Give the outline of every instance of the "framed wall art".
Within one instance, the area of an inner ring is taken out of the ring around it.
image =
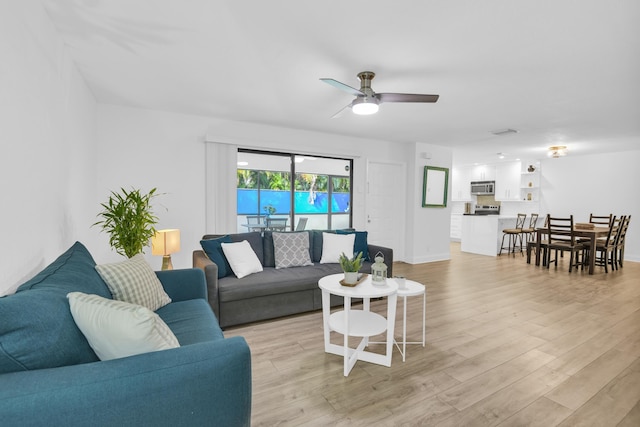
[[[430,207],[441,208],[447,206],[447,199],[448,179],[449,169],[445,168],[430,166],[425,166],[424,169],[423,188],[422,207]]]

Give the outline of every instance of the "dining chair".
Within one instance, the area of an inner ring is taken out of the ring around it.
[[[526,241],[527,243],[531,241],[532,240],[534,240],[536,231],[537,223],[539,216],[540,215],[536,213],[532,213],[530,219],[529,224],[527,228],[523,228],[522,232],[524,237],[526,237]]]
[[[307,224],[308,218],[300,218],[296,226],[295,231],[301,231],[305,229]]]
[[[257,215],[247,215],[246,218],[246,224],[249,232],[250,231],[261,231],[264,227],[263,228],[264,223],[262,222],[264,218],[263,216]]]
[[[536,222],[530,222],[530,228],[533,223],[534,232],[532,234],[533,238],[527,242],[527,263],[530,263],[531,257],[531,251],[535,252],[537,247],[537,235],[541,240],[540,245],[542,264],[544,266],[546,265],[546,261],[548,246],[548,239],[546,233],[540,233],[540,234],[535,231],[537,227],[535,224],[537,221],[538,214],[531,214],[536,216]],[[545,217],[545,221],[542,228],[547,228],[547,217]]]
[[[596,225],[606,226],[609,227],[612,223],[614,218],[613,214],[609,214],[608,216],[602,215],[594,215],[592,212],[589,219],[589,223]]]
[[[285,231],[286,229],[288,218],[277,218],[267,217],[266,228],[271,231]]]
[[[625,217],[617,218],[613,216],[606,238],[596,239],[595,257],[595,265],[604,267],[606,273],[608,273],[608,265],[611,265],[612,270],[617,269],[617,263],[615,255],[619,233],[621,231],[623,222],[625,221]],[[585,247],[586,254],[589,252],[587,247]]]
[[[519,239],[520,245],[520,252],[522,256],[524,256],[523,249],[523,229],[526,218],[526,214],[517,214],[516,224],[515,228],[507,229],[503,229],[503,234],[501,246],[499,255],[501,255],[503,249],[508,248],[508,253],[512,253],[515,258],[515,248]],[[505,237],[508,237],[508,246],[504,248],[504,243]]]
[[[614,252],[614,255],[616,266],[623,267],[624,254],[624,250],[626,238],[626,234],[630,223],[631,215],[623,216],[624,220],[621,225],[621,229],[618,234],[618,239],[616,243],[616,248]]]
[[[577,242],[573,229],[574,223],[572,214],[567,218],[557,217],[553,217],[548,213],[547,218],[548,248],[546,257],[547,261],[547,268],[549,268],[551,263],[551,253],[554,252],[554,257],[553,261],[557,269],[558,259],[558,252],[564,252],[566,251],[571,253],[569,271],[570,273],[575,265],[576,269],[581,263],[584,268],[584,256],[580,260],[580,255],[585,247],[583,244]]]

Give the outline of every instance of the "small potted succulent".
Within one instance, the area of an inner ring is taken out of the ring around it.
[[[358,272],[362,266],[363,262],[362,257],[362,252],[361,252],[349,259],[343,252],[339,258],[339,262],[344,273],[344,282],[348,284],[356,284],[358,277]]]

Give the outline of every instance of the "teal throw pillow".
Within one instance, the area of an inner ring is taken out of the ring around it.
[[[207,257],[218,266],[218,278],[226,277],[228,275],[232,273],[231,267],[227,260],[221,247],[221,243],[232,243],[232,240],[228,234],[222,237],[213,239],[200,240],[200,243]]]
[[[362,251],[362,259],[365,261],[369,261],[368,244],[367,238],[368,238],[368,231],[358,231],[336,230],[337,234],[355,234],[354,251],[354,255]]]

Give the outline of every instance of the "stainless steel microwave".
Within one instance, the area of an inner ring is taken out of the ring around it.
[[[495,181],[471,181],[471,188],[470,193],[473,195],[495,195]]]

